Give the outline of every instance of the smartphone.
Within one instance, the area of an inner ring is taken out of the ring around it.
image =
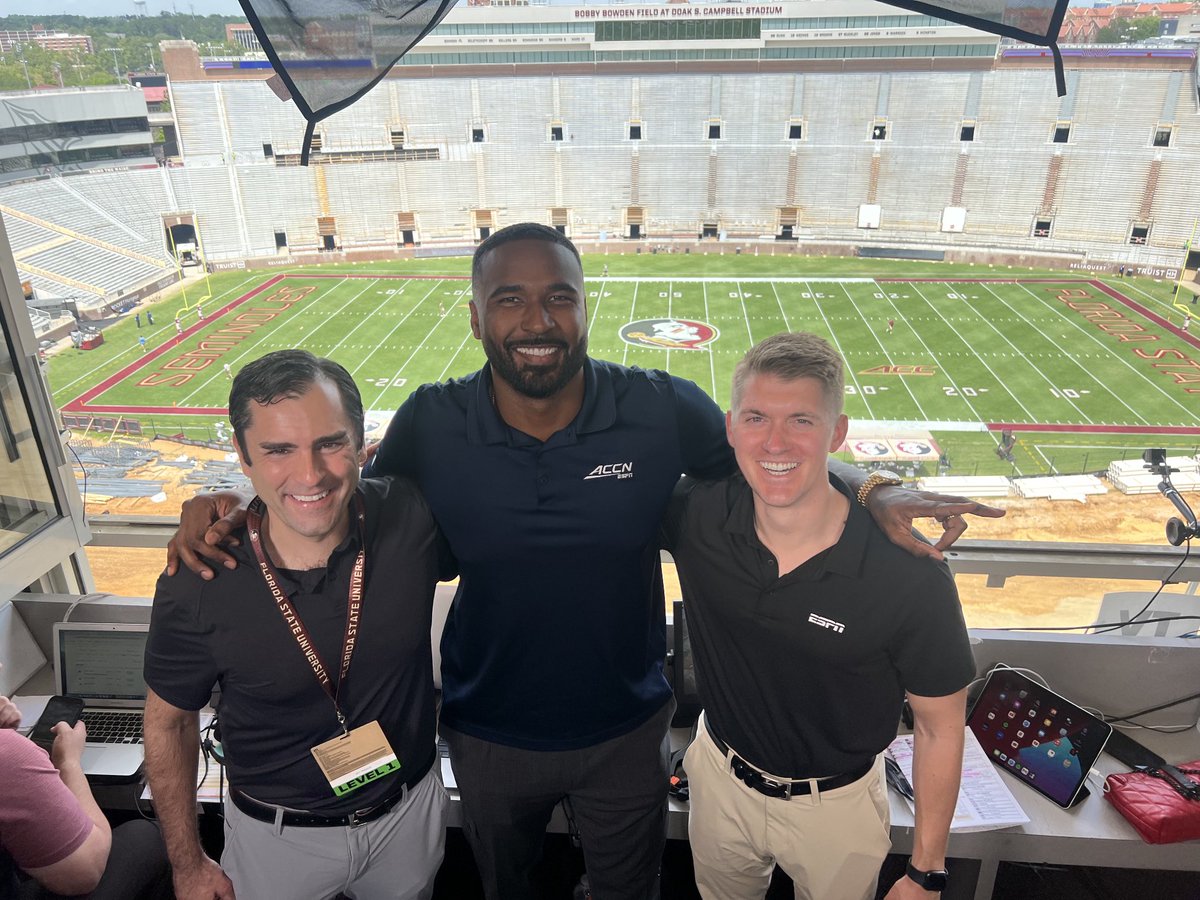
[[[84,707],[84,701],[78,698],[54,696],[48,702],[41,716],[30,734],[30,739],[48,752],[53,744],[55,737],[52,729],[59,722],[64,722],[73,727],[79,719]]]

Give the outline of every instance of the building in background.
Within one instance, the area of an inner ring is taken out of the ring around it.
[[[74,35],[61,32],[48,32],[35,25],[34,30],[22,31],[0,31],[0,51],[10,51],[23,44],[35,44],[46,50],[59,52],[80,51],[93,54],[94,47],[91,37],[86,35]]]

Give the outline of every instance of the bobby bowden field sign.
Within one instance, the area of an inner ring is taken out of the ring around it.
[[[622,340],[630,345],[671,350],[700,350],[717,338],[719,333],[712,325],[698,320],[674,319],[645,319],[628,323],[621,328],[619,333]]]

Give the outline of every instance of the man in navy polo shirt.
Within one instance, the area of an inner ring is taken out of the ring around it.
[[[633,369],[589,358],[583,272],[578,252],[565,235],[541,225],[519,224],[500,230],[478,246],[472,262],[471,326],[489,358],[484,369],[463,378],[419,388],[400,408],[366,475],[407,475],[418,482],[460,565],[460,585],[443,637],[441,734],[447,739],[463,805],[466,830],[490,900],[530,897],[546,825],[557,803],[568,800],[580,832],[593,895],[602,900],[644,900],[655,895],[665,832],[670,688],[664,677],[664,605],[657,547],[657,527],[681,472],[709,480],[733,473],[735,466],[718,406],[691,382],[661,372]],[[910,536],[908,523],[917,515],[953,520],[938,548],[948,546],[964,527],[960,513],[1001,514],[979,504],[907,494],[887,500],[888,533],[919,553],[938,553]],[[195,499],[171,551],[197,572],[207,571],[195,553],[227,565],[228,555],[214,546],[225,528],[201,537],[215,501]],[[863,473],[846,466],[845,480],[857,489]]]

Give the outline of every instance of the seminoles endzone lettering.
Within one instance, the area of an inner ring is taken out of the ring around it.
[[[201,340],[197,349],[183,353],[160,366],[159,371],[153,372],[137,382],[137,386],[181,386],[196,376],[198,372],[209,367],[264,325],[273,320],[315,290],[315,285],[300,288],[284,287],[257,305],[238,314],[232,320]]]
[[[1152,343],[1161,340],[1160,335],[1149,330],[1143,325],[1129,318],[1125,312],[1097,299],[1087,289],[1075,288],[1065,288],[1055,291],[1055,298],[1096,325],[1098,329],[1114,337],[1121,343]],[[1170,348],[1161,348],[1151,351],[1135,346],[1132,350],[1137,357],[1147,360],[1175,360],[1170,362],[1154,362],[1151,367],[1172,378],[1176,385],[1195,385],[1182,388],[1186,393],[1200,393],[1200,363],[1178,349]]]

